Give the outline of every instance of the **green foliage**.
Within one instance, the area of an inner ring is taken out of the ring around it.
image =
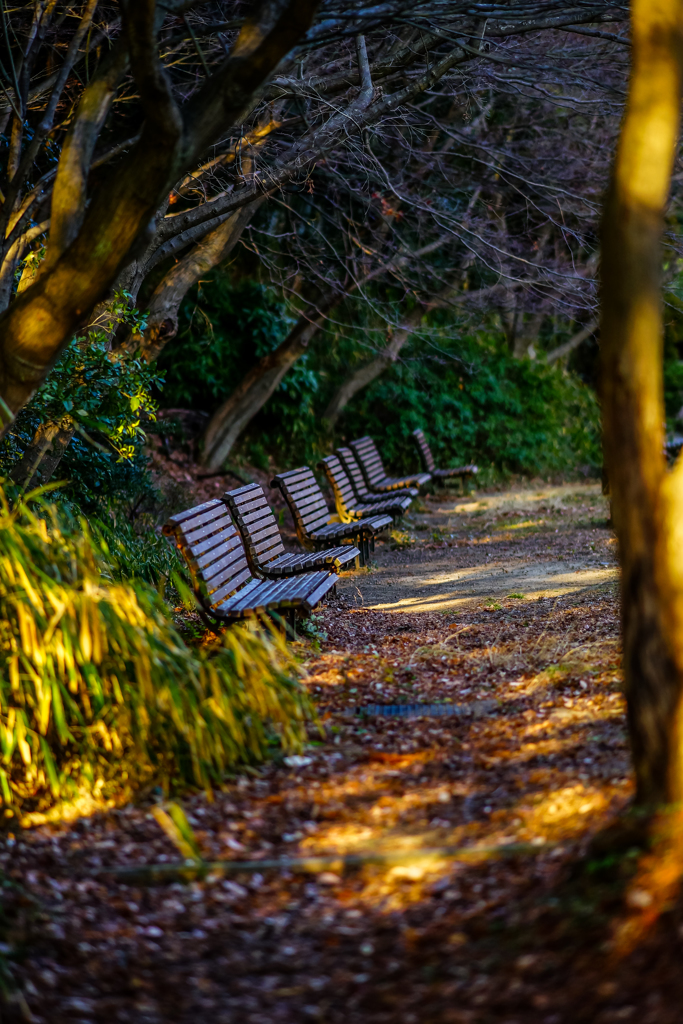
[[[144,516],[141,524],[134,524],[123,515],[109,515],[105,518],[91,520],[90,525],[98,541],[98,545],[106,560],[107,577],[115,581],[128,580],[142,580],[155,587],[162,596],[168,584],[176,574],[184,572],[184,566],[176,548],[170,544],[154,527],[149,516]]]
[[[274,349],[286,336],[294,321],[288,316],[284,302],[278,300],[272,290],[253,280],[232,282],[227,271],[216,271],[211,280],[193,290],[180,311],[178,335],[163,349],[158,365],[165,377],[164,402],[167,407],[192,408],[212,412],[223,402],[231,390],[256,360]]]
[[[521,474],[526,475],[567,474],[579,469],[596,474],[601,463],[599,406],[594,391],[569,371],[537,361],[515,359],[489,335],[482,333],[464,337],[417,335],[388,370],[349,404],[338,422],[334,443],[370,433],[377,441],[390,466],[399,472],[421,469],[411,432],[418,426],[425,429],[438,465],[449,465],[475,462],[489,475]],[[307,375],[289,390],[282,386],[252,426],[242,447],[248,453],[257,445],[274,453],[281,464],[316,461],[329,445],[321,420],[327,401],[350,370],[372,358],[372,353],[351,334],[335,339],[326,334],[304,368]]]
[[[338,424],[337,438],[350,438],[368,432],[377,438],[391,465],[403,471],[418,464],[411,433],[416,426],[424,427],[439,463],[475,462],[492,474],[564,474],[577,470],[594,473],[601,463],[598,402],[593,391],[571,372],[536,361],[514,359],[496,337],[483,330],[470,335],[455,331],[452,314],[443,311],[431,318],[429,329],[416,334],[397,362],[346,408]],[[285,307],[269,289],[251,280],[234,282],[226,271],[217,274],[183,307],[184,327],[161,357],[166,380],[164,402],[169,406],[187,406],[211,412],[223,401],[255,360],[276,346],[292,326]],[[312,464],[330,447],[321,416],[331,395],[350,370],[373,358],[372,344],[382,346],[385,327],[361,322],[356,328],[321,331],[308,354],[298,361],[240,440],[235,456],[265,469],[305,462]],[[359,319],[356,308],[339,313],[339,320]]]
[[[19,416],[16,424],[0,448],[0,468],[7,473],[31,442],[40,423],[61,420],[66,414],[75,422],[76,433],[58,468],[57,478],[69,480],[65,495],[88,513],[105,507],[118,495],[149,489],[150,485],[143,454],[145,435],[142,421],[154,419],[157,405],[152,393],[163,385],[163,378],[158,369],[121,350],[112,351],[109,338],[117,326],[123,325],[129,330],[144,331],[145,319],[138,310],[130,307],[128,293],[119,293],[101,317],[87,333],[72,340],[43,384]]]
[[[216,649],[189,650],[168,618],[158,594],[140,582],[108,582],[103,554],[84,520],[77,530],[65,530],[54,508],[41,508],[42,518],[20,503],[11,511],[4,502],[0,510],[0,788],[7,808],[30,805],[35,809],[79,792],[98,794],[160,782],[167,789],[187,784],[211,788],[235,762],[263,759],[276,734],[287,750],[299,749],[310,709],[303,689],[292,679],[283,644],[276,637],[251,634],[243,629],[230,630]]]
[[[411,433],[416,426],[424,427],[438,465],[472,462],[500,473],[536,474],[565,473],[582,466],[595,473],[601,463],[599,409],[595,394],[576,377],[559,367],[547,366],[539,361],[517,360],[485,338],[463,339],[439,355],[415,356],[419,340],[412,346],[406,358],[362,393],[339,424],[350,438],[366,432],[378,438],[389,462],[401,467],[419,466]]]
[[[153,420],[157,403],[151,397],[152,388],[163,383],[158,370],[152,368],[143,360],[131,356],[120,350],[112,352],[109,339],[110,332],[118,325],[124,324],[131,330],[144,331],[145,321],[138,310],[127,307],[128,296],[122,292],[107,309],[106,321],[73,340],[67,347],[58,363],[36,394],[31,405],[40,421],[59,420],[66,412],[75,420],[78,430],[96,432],[108,440],[119,461],[132,458],[136,454],[137,442],[145,441],[140,419],[144,413]]]

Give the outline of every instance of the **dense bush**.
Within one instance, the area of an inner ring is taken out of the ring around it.
[[[601,465],[599,409],[595,394],[574,375],[557,366],[550,367],[539,361],[517,360],[484,337],[458,343],[458,358],[420,354],[418,341],[404,359],[359,396],[339,424],[349,437],[368,432],[381,439],[384,452],[396,466],[418,465],[411,432],[418,425],[426,431],[438,463],[445,465],[469,461],[503,474],[545,475],[571,473],[580,468],[583,472],[596,473]]]
[[[330,368],[329,355],[307,367],[307,374],[316,378],[312,387],[283,386],[253,424],[242,447],[247,453],[269,442],[282,462],[314,460],[331,444],[369,433],[374,436],[396,470],[419,466],[411,433],[417,425],[425,429],[438,462],[445,464],[476,462],[496,475],[512,473],[526,475],[597,473],[601,463],[599,408],[595,393],[571,372],[536,361],[513,359],[503,347],[484,334],[455,341],[443,340],[436,351],[431,339],[415,338],[396,363],[351,402],[342,413],[333,439],[327,437],[321,419],[328,398],[353,361],[350,344],[340,347],[337,370]],[[366,348],[355,354],[359,363],[370,358]]]
[[[140,582],[106,582],[111,572],[85,520],[73,531],[65,530],[54,509],[43,509],[40,517],[19,503],[12,511],[3,503],[0,512],[0,785],[7,809],[27,804],[35,809],[59,797],[71,797],[78,791],[132,790],[146,784],[212,786],[236,762],[262,759],[276,736],[288,750],[300,746],[309,706],[304,691],[292,678],[282,645],[274,638],[232,629],[214,650],[188,648],[168,618],[164,604],[153,590]]]
[[[272,290],[251,279],[233,282],[226,270],[217,270],[210,280],[195,288],[181,308],[178,334],[166,347],[160,356],[158,367],[164,378],[163,405],[168,408],[181,407],[213,412],[227,397],[229,387],[236,385],[255,360],[271,351],[284,339],[294,321],[288,316],[285,305]]]
[[[416,454],[409,434],[418,425],[425,429],[441,462],[475,461],[494,472],[533,475],[597,471],[601,463],[598,406],[594,391],[572,373],[539,360],[515,360],[496,336],[484,330],[468,335],[458,330],[452,316],[441,313],[403,349],[400,360],[348,406],[338,424],[337,439],[373,433],[397,468],[415,464]],[[213,412],[256,359],[280,343],[292,321],[271,291],[250,281],[234,283],[224,271],[188,299],[183,312],[184,330],[167,348],[162,361],[166,382],[162,400],[167,407],[187,406]],[[362,328],[331,329],[318,334],[308,354],[294,366],[238,444],[235,456],[266,468],[270,458],[282,466],[316,461],[331,443],[321,418],[331,394],[351,368],[373,358],[373,344],[382,344],[383,328],[374,335],[365,324]],[[340,319],[348,318],[353,311],[344,311]]]

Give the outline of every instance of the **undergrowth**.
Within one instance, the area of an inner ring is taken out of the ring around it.
[[[0,512],[0,785],[6,816],[25,806],[33,811],[84,792],[100,795],[155,784],[169,791],[186,785],[211,789],[236,762],[262,760],[275,740],[288,750],[300,749],[310,708],[304,692],[293,677],[293,665],[277,635],[232,628],[214,648],[189,649],[167,616],[167,608],[156,592],[140,580],[113,579],[101,546],[83,519],[76,529],[66,530],[53,506],[38,506],[39,514],[22,503],[11,509],[3,498]]]

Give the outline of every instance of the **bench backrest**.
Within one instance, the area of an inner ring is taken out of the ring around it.
[[[421,428],[416,428],[413,433],[418,449],[426,470],[431,473],[435,470],[435,462],[429,445]]]
[[[336,453],[339,457],[343,466],[355,489],[357,497],[367,492],[368,488],[363,476],[362,471],[354,453],[350,447],[341,447],[336,449]]]
[[[225,493],[224,498],[239,528],[252,565],[257,569],[266,565],[285,552],[277,521],[269,505],[263,488],[256,482]]]
[[[319,465],[324,471],[326,475],[334,494],[337,511],[342,518],[348,515],[357,503],[352,484],[339,458],[335,453],[322,459]]]
[[[310,468],[302,467],[276,475],[271,484],[280,488],[286,500],[294,519],[299,539],[304,541],[310,533],[314,532],[329,522],[331,515],[324,496]]]
[[[359,439],[351,442],[351,446],[360,463],[365,477],[370,488],[381,483],[387,476],[380,455],[372,438],[367,435]]]
[[[239,532],[233,522],[225,502],[220,499],[215,499],[168,518],[162,532],[168,537],[173,537],[189,566],[196,595],[201,604],[208,610],[214,609],[239,588],[253,578],[249,569],[245,551]]]

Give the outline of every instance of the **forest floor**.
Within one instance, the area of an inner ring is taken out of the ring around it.
[[[629,802],[632,792],[621,690],[616,555],[606,502],[595,484],[575,485],[467,497],[437,496],[375,552],[375,565],[343,579],[335,605],[328,606],[296,648],[323,723],[303,755],[242,773],[213,799],[188,795],[182,802],[206,858],[239,860],[331,854],[405,852],[406,863],[303,874],[265,869],[201,882],[140,885],[96,873],[114,865],[175,863],[179,856],[144,802],[70,822],[36,824],[0,840],[0,863],[17,889],[6,891],[6,947],[20,950],[11,970],[20,987],[2,1016],[41,1022],[209,1022],[215,1024],[566,1024],[638,1020],[640,1024],[672,1024],[681,1020],[683,909],[669,890],[662,904],[637,858],[587,855],[590,840]],[[457,712],[446,717],[384,717],[372,705],[453,703]],[[498,852],[468,863],[443,857],[409,860],[411,851],[446,847],[495,847]]]

